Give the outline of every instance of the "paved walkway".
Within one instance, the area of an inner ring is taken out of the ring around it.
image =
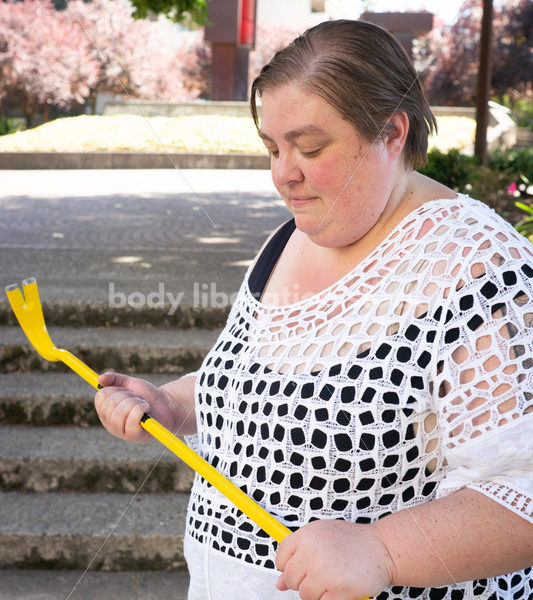
[[[37,277],[42,301],[131,302],[141,304],[151,292],[153,302],[163,299],[169,305],[182,293],[182,303],[221,302],[237,291],[246,268],[267,235],[280,223],[289,218],[289,213],[275,191],[268,170],[152,170],[2,171],[0,187],[0,282],[5,286],[32,276]]]

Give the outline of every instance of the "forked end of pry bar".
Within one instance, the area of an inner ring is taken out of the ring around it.
[[[22,285],[23,287],[30,284],[35,283],[36,283],[36,279],[35,277],[31,277],[26,279],[22,281]],[[5,287],[5,292],[10,292],[15,290],[19,287],[17,283],[15,283],[9,285]]]

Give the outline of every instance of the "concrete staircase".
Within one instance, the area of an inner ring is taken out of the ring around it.
[[[129,444],[111,437],[99,424],[93,405],[94,389],[59,363],[48,363],[39,357],[16,324],[7,303],[0,303],[0,495],[0,600],[84,599],[186,598],[188,576],[183,555],[183,538],[187,500],[194,473],[160,444]],[[204,327],[182,328],[183,320],[171,327],[161,318],[161,326],[146,327],[139,314],[131,311],[119,321],[103,310],[95,312],[79,304],[74,307],[63,306],[59,317],[50,306],[44,312],[50,334],[57,346],[67,348],[99,372],[109,369],[136,374],[159,385],[197,367],[217,336],[226,312],[221,310],[193,323]],[[68,322],[65,314],[78,314],[82,327],[59,325],[54,322]]]

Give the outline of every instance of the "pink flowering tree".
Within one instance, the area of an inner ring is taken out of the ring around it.
[[[205,43],[203,29],[193,31],[190,35],[188,43],[182,45],[179,51],[179,57],[183,79],[183,84],[191,98],[196,98],[209,99],[210,95],[210,77],[212,58],[211,46]]]
[[[51,105],[67,108],[84,101],[98,77],[99,65],[93,54],[89,41],[80,28],[71,28],[68,15],[61,12],[56,12],[49,0],[26,0],[21,3],[0,3],[0,109],[16,106],[22,110],[28,123],[41,111],[46,116]]]
[[[174,24],[164,19],[153,21],[133,18],[133,8],[129,0],[93,0],[87,3],[80,0],[70,1],[70,8],[91,41],[94,55],[100,63],[99,79],[92,92],[92,98],[99,90],[137,98],[178,102],[194,98],[203,92],[196,80],[196,74],[203,70],[200,33],[178,33]]]
[[[70,1],[70,8],[78,19],[91,42],[94,55],[100,63],[100,70],[98,82],[92,93],[103,91],[126,95],[136,98],[145,98],[155,100],[182,101],[195,96],[195,86],[188,86],[186,70],[194,70],[194,48],[189,48],[190,42],[181,39],[191,36],[178,34],[173,23],[163,20],[154,21],[132,18],[133,9],[129,0],[96,0],[86,3],[81,0]]]
[[[50,0],[26,0],[22,2],[0,2],[0,110],[16,106],[23,111],[29,123],[40,112],[47,121],[48,106],[54,105],[63,108],[94,101],[98,92],[105,92],[137,98],[178,102],[206,95],[208,83],[206,75],[210,58],[208,49],[204,46],[201,31],[179,33],[175,24],[165,19],[153,20],[133,19],[133,8],[129,0],[93,0],[89,2],[71,0],[64,10],[57,11]]]

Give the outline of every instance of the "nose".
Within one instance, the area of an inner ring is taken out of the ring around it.
[[[281,151],[277,157],[272,158],[271,167],[272,178],[276,187],[291,185],[289,184],[303,181],[304,175],[302,170],[296,158],[292,152],[281,153]]]

